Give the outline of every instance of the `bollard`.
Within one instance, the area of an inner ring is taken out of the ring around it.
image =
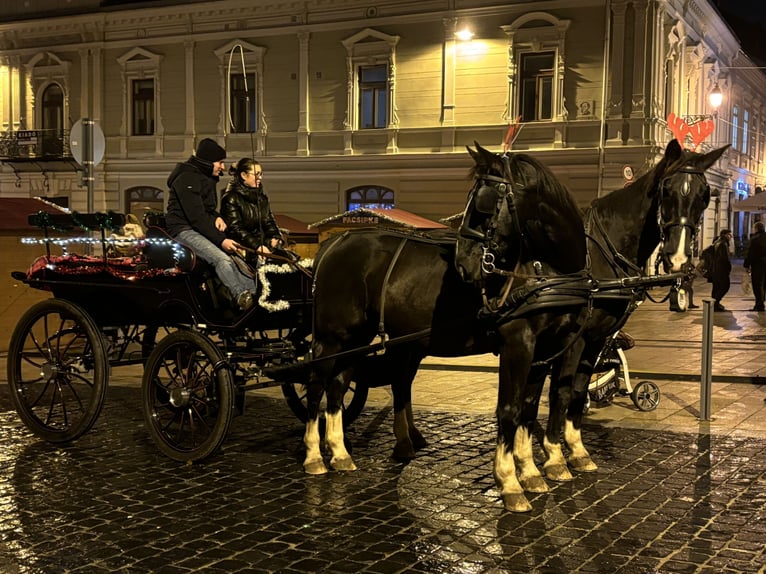
[[[714,300],[710,298],[704,298],[703,303],[702,338],[701,359],[700,402],[700,420],[709,422],[711,413],[712,391],[712,357]]]

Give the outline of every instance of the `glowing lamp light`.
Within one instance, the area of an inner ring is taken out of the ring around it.
[[[454,34],[458,40],[465,41],[470,41],[474,37],[474,33],[468,28],[463,29],[458,31]]]
[[[723,95],[717,83],[716,83],[711,91],[709,95],[709,102],[713,109],[716,110],[719,108],[722,103],[723,99]]]

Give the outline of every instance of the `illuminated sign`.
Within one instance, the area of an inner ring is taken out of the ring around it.
[[[358,215],[356,216],[347,216],[343,217],[341,222],[344,224],[372,224],[377,225],[379,222],[379,218],[376,216],[362,216]]]

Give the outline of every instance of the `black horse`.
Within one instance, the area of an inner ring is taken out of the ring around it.
[[[596,466],[582,442],[581,425],[587,389],[597,357],[608,337],[624,325],[630,314],[644,297],[646,286],[667,282],[656,278],[641,279],[646,262],[657,247],[666,271],[679,272],[688,263],[697,226],[711,196],[704,173],[721,155],[726,147],[704,154],[684,151],[674,139],[656,167],[628,186],[595,201],[585,216],[590,266],[587,271],[592,278],[592,296],[588,305],[588,314],[577,341],[566,347],[551,361],[550,413],[544,441],[547,459],[543,467],[548,478],[555,480],[572,479],[567,463],[578,471],[594,471]],[[531,509],[515,479],[514,454],[522,472],[534,465],[529,447],[525,444],[518,449],[513,434],[514,426],[503,419],[499,408],[499,425],[509,433],[501,435],[495,465],[495,475],[503,491],[507,509],[523,511]],[[455,260],[467,280],[482,280],[487,270],[486,240],[479,243],[470,234],[461,234]],[[527,410],[519,416],[519,425],[532,429],[547,367],[532,371],[524,391]],[[497,209],[484,223],[484,228],[493,231],[494,258],[515,254],[513,246],[504,246],[497,240],[500,224],[507,216]],[[565,441],[570,451],[568,461],[563,454],[560,437],[563,426]],[[507,229],[508,237],[516,236],[516,230]],[[476,217],[469,209],[464,217]],[[520,484],[527,490],[539,490],[527,488],[523,479]],[[572,313],[569,309],[562,308],[562,313]],[[623,289],[606,289],[606,285]],[[512,329],[513,321],[505,329]]]
[[[495,351],[500,354],[501,373],[522,371],[522,363],[555,355],[565,337],[575,338],[578,325],[568,318],[557,321],[541,312],[530,320],[524,348],[506,344],[487,330],[487,325],[477,318],[485,300],[480,289],[461,280],[454,263],[455,236],[445,242],[384,230],[361,230],[336,236],[323,243],[314,261],[314,308],[313,353],[307,393],[308,420],[304,440],[307,455],[303,465],[307,473],[319,474],[327,471],[321,454],[318,417],[321,398],[326,393],[326,442],[332,453],[331,466],[338,470],[352,470],[356,468],[344,445],[340,402],[350,380],[363,381],[372,374],[377,380],[391,384],[394,403],[395,458],[410,459],[426,443],[414,424],[411,405],[411,383],[424,356],[458,356]],[[573,274],[585,265],[585,230],[574,200],[539,163],[528,156],[517,155],[508,161],[477,146],[473,173],[476,182],[468,203],[505,202],[504,194],[487,198],[484,187],[509,183],[508,172],[517,171],[517,192],[513,208],[524,223],[524,249],[507,242],[509,254],[498,265],[513,266],[523,258],[536,257],[544,273]],[[383,342],[386,351],[371,357],[362,357],[372,345]],[[524,409],[522,403],[509,404],[510,409]],[[496,181],[490,172],[502,175]],[[516,376],[525,380],[527,372]]]

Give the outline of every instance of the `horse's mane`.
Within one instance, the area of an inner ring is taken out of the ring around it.
[[[537,247],[537,257],[545,252],[545,257],[559,270],[565,272],[575,272],[585,265],[586,245],[584,227],[580,211],[574,199],[569,191],[548,167],[529,155],[521,153],[510,154],[504,164],[507,169],[506,178],[512,181],[517,211],[524,230],[525,239],[528,243]]]
[[[553,173],[549,168],[528,154],[517,153],[511,155],[509,162],[510,172],[509,177],[515,176],[515,183],[521,183],[521,190],[528,192],[534,192],[537,196],[538,200],[551,206],[555,206],[562,216],[573,217],[575,221],[580,219],[580,211],[570,192]],[[535,174],[535,178],[529,178],[525,166],[531,167]]]

